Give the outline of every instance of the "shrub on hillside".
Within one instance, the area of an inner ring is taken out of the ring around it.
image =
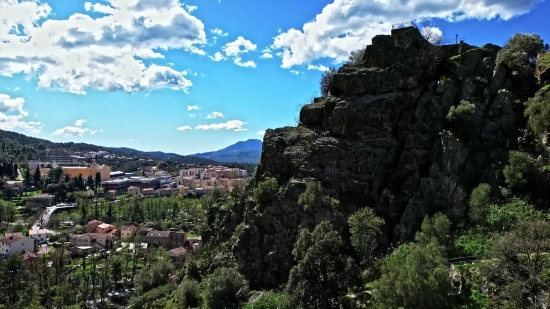
[[[524,188],[530,181],[534,180],[536,173],[536,163],[534,159],[526,153],[521,152],[517,151],[511,151],[509,155],[509,160],[503,171],[504,177],[505,175],[505,180],[509,188],[519,190]]]
[[[512,36],[498,53],[497,56],[496,63],[504,63],[513,68],[533,65],[535,63],[537,55],[544,50],[544,44],[542,38],[537,34],[531,34],[517,33]]]
[[[531,130],[539,137],[540,137],[548,133],[550,129],[550,92],[542,91],[534,97],[529,99],[526,103],[525,116],[528,117],[528,125]]]
[[[477,187],[473,190],[470,199],[470,210],[469,215],[471,220],[478,224],[483,223],[488,215],[491,201],[490,196],[491,192],[491,188],[487,183],[482,183]]]

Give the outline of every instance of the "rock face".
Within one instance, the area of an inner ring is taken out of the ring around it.
[[[334,77],[328,97],[303,107],[300,113],[300,126],[266,131],[261,161],[256,174],[258,181],[266,177],[275,177],[282,185],[290,179],[314,178],[320,180],[327,189],[332,190],[343,203],[350,203],[357,207],[371,207],[386,220],[384,242],[398,242],[411,239],[425,216],[442,211],[458,222],[465,216],[465,192],[471,189],[471,184],[481,180],[489,182],[496,180],[493,165],[503,163],[502,159],[517,139],[514,127],[521,113],[514,108],[516,99],[512,86],[513,75],[503,63],[495,67],[494,60],[498,47],[491,45],[486,50],[470,46],[460,55],[455,55],[439,73],[430,80],[422,79],[417,73],[415,59],[403,58],[402,62],[393,63],[384,57],[377,59],[375,52],[366,53],[370,67],[342,67]],[[478,123],[470,141],[462,141],[450,122],[446,119],[451,107],[456,106],[463,100],[473,103]],[[367,50],[384,52],[383,47],[391,48],[400,42],[390,40],[393,36],[379,36]],[[456,45],[442,47],[447,50],[458,50]],[[371,67],[380,63],[391,66],[386,67]],[[434,196],[442,192],[444,186],[445,196]]]
[[[428,46],[414,27],[394,32],[391,36],[376,36],[368,47],[363,66],[342,66],[333,78],[329,95],[301,108],[299,126],[268,130],[265,135],[260,163],[256,172],[256,184],[268,177],[274,177],[283,188],[282,199],[261,212],[256,208],[248,213],[243,226],[237,233],[232,249],[240,269],[251,280],[252,288],[272,288],[284,283],[292,266],[292,249],[300,228],[314,226],[319,220],[329,218],[345,239],[350,237],[346,227],[347,216],[362,207],[371,207],[385,222],[379,243],[386,246],[412,239],[425,216],[443,212],[457,225],[463,224],[467,211],[467,193],[479,182],[495,183],[501,176],[496,172],[506,161],[508,151],[517,147],[517,125],[523,119],[521,105],[516,102],[525,96],[526,88],[516,86],[525,77],[501,64],[495,66],[495,58],[500,48],[490,44],[482,48],[461,44],[439,47]],[[305,213],[297,203],[300,193],[304,191],[308,179],[319,179],[327,193],[340,201],[338,215]],[[449,118],[449,111],[463,102],[476,108]],[[423,66],[432,64],[426,55],[439,62],[434,73],[422,70]],[[470,122],[461,122],[462,117]]]

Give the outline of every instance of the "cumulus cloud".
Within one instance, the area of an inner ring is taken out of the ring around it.
[[[265,131],[258,131],[257,134],[258,135],[262,136],[265,135]]]
[[[263,52],[265,53],[261,56],[260,57],[260,58],[265,59],[273,58],[273,55],[272,54],[268,52]]]
[[[328,67],[321,65],[310,65],[312,64],[308,65],[307,70],[317,70],[321,71],[325,72],[323,71],[328,71],[329,69]]]
[[[297,75],[301,74],[301,72],[296,70],[290,70],[290,73]]]
[[[314,60],[326,57],[331,58],[338,62],[347,60],[350,52],[365,47],[374,35],[390,32],[392,24],[410,20],[420,21],[432,18],[439,18],[451,21],[459,21],[467,19],[490,19],[499,17],[505,20],[529,12],[540,0],[513,1],[509,0],[494,0],[490,1],[464,0],[433,1],[429,0],[387,0],[383,1],[361,0],[335,0],[329,4],[311,21],[305,23],[301,29],[292,28],[277,35],[274,39],[272,47],[282,52],[282,62],[281,67],[286,68],[310,63]]]
[[[247,52],[252,51],[256,50],[257,46],[258,45],[254,44],[249,40],[244,39],[244,37],[240,36],[235,41],[227,43],[223,48],[222,48],[226,56],[238,56],[244,53],[249,53]]]
[[[88,132],[92,135],[94,135],[99,132],[100,132],[104,131],[102,129],[96,130],[91,130],[88,128],[84,128],[83,125],[88,121],[83,119],[78,119],[77,121],[76,119],[74,126],[67,126],[63,128],[58,129],[52,133],[52,135],[59,136],[70,136],[74,137],[78,136],[82,136],[85,134],[84,133]]]
[[[189,126],[180,126],[182,127],[178,127],[177,130],[183,131],[187,131],[193,129]]]
[[[222,53],[218,52],[217,52],[213,55],[215,56],[210,56],[208,57],[215,61],[220,61],[226,59],[223,55]]]
[[[159,51],[169,49],[179,49],[199,54],[205,53],[196,46],[207,42],[203,22],[188,13],[194,8],[187,6],[187,11],[178,0],[153,1],[149,0],[106,0],[100,3],[86,2],[85,10],[103,14],[95,19],[85,14],[76,13],[65,19],[44,19],[51,14],[51,8],[48,4],[37,1],[11,0],[0,2],[0,39],[2,46],[0,53],[0,75],[11,76],[21,73],[38,78],[39,88],[46,88],[81,94],[85,94],[87,89],[95,89],[105,91],[121,91],[132,92],[165,88],[185,91],[193,85],[183,74],[169,67],[155,64],[151,60],[165,57]]]
[[[246,67],[255,68],[256,66],[253,60],[243,61],[241,55],[247,53],[251,51],[256,51],[257,45],[248,40],[241,36],[240,36],[234,41],[228,43],[222,47],[223,55],[221,52],[217,52],[212,56],[208,56],[215,61],[219,61],[228,59],[232,59],[235,64],[242,67]]]
[[[197,114],[191,113],[189,115],[190,118],[193,118],[197,116]]]
[[[228,35],[228,33],[227,32],[223,32],[221,29],[217,28],[213,29],[211,29],[210,32],[218,36],[223,37]]]
[[[15,92],[20,90],[20,88],[18,87],[15,88],[11,91]]]
[[[25,99],[21,98],[12,98],[6,94],[0,94],[0,129],[4,130],[15,131],[22,131],[34,133],[38,133],[41,131],[43,124],[39,122],[30,121],[28,122],[23,120],[28,116],[28,112],[24,110]]]
[[[199,110],[200,108],[199,106],[195,105],[191,106],[187,106],[187,110],[189,111],[194,110]]]
[[[76,121],[75,124],[76,127],[82,127],[82,125],[86,122],[88,121],[81,119],[80,119]]]
[[[242,127],[246,124],[246,123],[239,120],[231,120],[224,123],[211,124],[207,125],[199,125],[195,127],[195,129],[200,130],[227,130],[242,131],[246,131],[247,129]]]
[[[210,114],[208,114],[206,118],[209,119],[223,118],[223,114],[221,112],[217,112],[215,111]]]

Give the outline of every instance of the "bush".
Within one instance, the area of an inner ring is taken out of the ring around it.
[[[235,269],[222,267],[217,269],[211,274],[205,278],[201,285],[203,288],[203,296],[208,308],[213,309],[232,309],[239,308],[240,306],[245,300],[248,293],[248,281]]]
[[[481,184],[473,190],[470,199],[470,217],[475,223],[479,224],[484,222],[489,212],[491,200],[490,198],[491,188],[487,183]]]
[[[372,258],[371,254],[376,246],[376,236],[380,233],[380,228],[384,223],[383,219],[378,218],[370,208],[363,208],[354,213],[348,218],[348,222],[350,229],[351,236],[350,239],[356,253],[358,255],[362,262],[369,262]]]
[[[475,105],[467,101],[461,101],[459,105],[455,107],[456,106],[451,107],[447,116],[447,120],[453,122],[468,122],[475,114]]]
[[[481,259],[482,258],[487,257],[491,250],[492,245],[494,240],[494,235],[487,232],[480,228],[476,228],[472,230],[469,230],[466,234],[462,235],[456,239],[455,243],[455,247],[465,254],[469,256],[474,256]]]
[[[524,113],[527,118],[528,116],[528,126],[536,135],[540,137],[544,135],[549,131],[550,127],[550,93],[543,91],[534,97],[529,99],[526,103],[526,108]]]
[[[497,55],[496,63],[504,63],[513,68],[532,65],[535,63],[537,55],[544,50],[544,46],[542,38],[537,34],[529,34],[517,33],[511,37]]]
[[[254,198],[256,202],[260,207],[261,209],[266,207],[270,205],[275,199],[279,191],[279,187],[276,180],[273,178],[268,178],[258,184],[257,188],[254,189]]]
[[[291,309],[290,303],[287,296],[284,294],[278,294],[270,291],[265,293],[255,302],[246,304],[242,309]]]
[[[544,216],[540,211],[536,211],[533,206],[528,204],[524,201],[517,199],[513,199],[512,201],[501,206],[495,205],[491,206],[490,211],[488,217],[488,223],[492,226],[495,231],[509,230],[515,223],[521,220],[533,219],[538,218],[543,218]]]
[[[509,155],[509,160],[508,165],[506,165],[503,171],[505,178],[506,183],[510,189],[522,189],[535,177],[536,173],[536,164],[535,160],[525,153],[517,151],[511,151]]]
[[[178,303],[184,307],[182,308],[198,308],[201,302],[200,288],[198,282],[194,280],[184,280],[179,286],[177,293]]]

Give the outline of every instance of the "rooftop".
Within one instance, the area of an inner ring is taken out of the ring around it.
[[[170,231],[152,231],[147,234],[148,237],[169,237],[170,235]]]
[[[29,237],[19,236],[11,236],[7,237],[4,237],[0,238],[0,243],[11,244],[15,243],[20,240],[28,238]]]
[[[37,230],[29,230],[29,237],[30,235],[47,234],[47,229],[39,229]]]

